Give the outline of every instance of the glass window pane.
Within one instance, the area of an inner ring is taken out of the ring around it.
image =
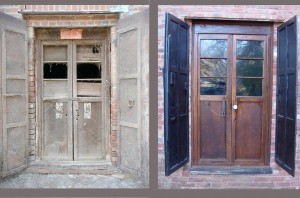
[[[236,92],[237,96],[262,96],[262,79],[237,79],[237,88]]]
[[[101,61],[101,48],[99,44],[95,45],[77,45],[77,61]]]
[[[203,95],[225,95],[226,93],[226,78],[201,78],[200,83],[200,94]]]
[[[237,41],[237,58],[263,58],[264,46],[264,42],[262,41],[254,41],[241,40]]]
[[[237,76],[244,77],[242,76],[251,77],[262,77],[263,75],[263,60],[237,60],[236,64],[237,66],[236,71],[237,69]]]
[[[67,63],[44,63],[44,79],[67,79]]]
[[[227,40],[201,40],[201,57],[216,58],[226,58],[227,56]]]
[[[227,64],[227,60],[225,59],[201,59],[200,64],[200,71],[201,77],[226,77]]]
[[[101,78],[101,63],[77,63],[77,79],[86,79]]]
[[[43,46],[43,60],[46,61],[54,61],[52,62],[59,61],[67,61],[67,46]]]

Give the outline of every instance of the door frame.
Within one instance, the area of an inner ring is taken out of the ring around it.
[[[103,144],[102,148],[105,148],[102,152],[105,160],[111,160],[106,158],[110,155],[110,135],[111,111],[110,113],[111,105],[111,100],[110,85],[111,79],[110,58],[111,54],[110,49],[110,31],[105,28],[96,28],[97,34],[95,35],[90,34],[85,37],[84,34],[82,39],[77,40],[74,42],[95,41],[100,42],[103,44],[102,48],[104,52],[103,52],[102,83],[102,90],[103,114]],[[43,145],[42,132],[43,128],[42,121],[43,110],[42,106],[43,96],[43,84],[39,82],[41,82],[43,78],[42,70],[43,72],[42,63],[42,47],[44,43],[50,43],[54,41],[58,41],[65,42],[56,36],[51,37],[51,34],[47,35],[42,35],[37,33],[38,30],[45,31],[58,31],[63,28],[46,28],[35,28],[35,38],[36,36],[35,45],[35,55],[32,57],[35,58],[34,65],[35,63],[35,74],[36,78],[34,79],[36,88],[36,143],[36,151],[35,160],[42,160],[42,143]],[[81,28],[88,31],[95,28]],[[70,123],[73,131],[74,129],[73,123]],[[75,69],[73,68],[69,68],[68,66],[68,71]],[[74,80],[74,78],[71,79],[71,85]],[[65,41],[72,42],[71,39]],[[72,88],[69,85],[68,88]]]
[[[231,34],[254,35],[267,35],[267,55],[266,59],[268,67],[266,69],[267,75],[265,76],[266,80],[266,100],[262,102],[265,107],[266,111],[263,116],[265,120],[264,127],[265,132],[266,136],[264,154],[265,154],[264,165],[267,166],[270,164],[271,126],[272,104],[273,61],[273,46],[270,41],[273,41],[273,23],[269,22],[261,22],[239,21],[227,21],[205,20],[193,20],[192,36],[191,40],[192,44],[191,71],[191,108],[191,112],[192,118],[191,122],[192,126],[191,127],[191,167],[195,167],[200,166],[198,162],[199,162],[199,131],[200,127],[199,120],[199,88],[198,78],[199,70],[198,68],[199,64],[198,55],[199,51],[198,40],[198,34]],[[221,29],[220,26],[224,26]],[[229,96],[230,98],[233,96]]]

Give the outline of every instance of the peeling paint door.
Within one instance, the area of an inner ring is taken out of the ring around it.
[[[103,120],[102,109],[104,109],[102,99],[103,94],[101,72],[103,68],[102,61],[103,57],[102,42],[98,41],[78,40],[79,41],[69,40],[62,41],[44,41],[42,45],[43,85],[42,98],[43,102],[42,107],[42,159],[49,160],[98,160],[104,158],[104,136],[102,124]]]
[[[142,12],[120,19],[118,23],[117,42],[118,52],[117,50],[118,58],[118,65],[117,69],[118,73],[118,129],[119,133],[118,135],[119,141],[118,141],[120,153],[120,164],[125,167],[140,172],[141,168],[142,155],[141,134],[141,119],[144,109],[141,108],[142,102],[141,91],[141,85],[142,81],[141,74],[144,66],[143,61],[147,59],[148,55],[145,51],[149,37],[147,30],[149,23],[148,12]]]
[[[23,169],[27,166],[28,150],[27,146],[28,144],[28,102],[27,69],[27,43],[26,23],[23,21],[7,15],[0,13],[0,55],[1,59],[0,66],[1,84],[0,89],[1,91],[0,96],[1,107],[0,124],[1,128],[0,137],[0,177],[13,174]]]

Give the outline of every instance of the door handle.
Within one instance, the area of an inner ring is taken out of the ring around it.
[[[238,106],[236,101],[233,106],[233,109],[236,110],[238,109]]]
[[[226,116],[226,102],[224,98],[222,101],[221,114],[222,116]]]

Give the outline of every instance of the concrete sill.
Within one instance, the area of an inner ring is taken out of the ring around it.
[[[190,174],[201,175],[233,175],[252,174],[272,174],[272,169],[268,166],[250,166],[252,167],[246,166],[194,166],[189,169],[190,173]]]

